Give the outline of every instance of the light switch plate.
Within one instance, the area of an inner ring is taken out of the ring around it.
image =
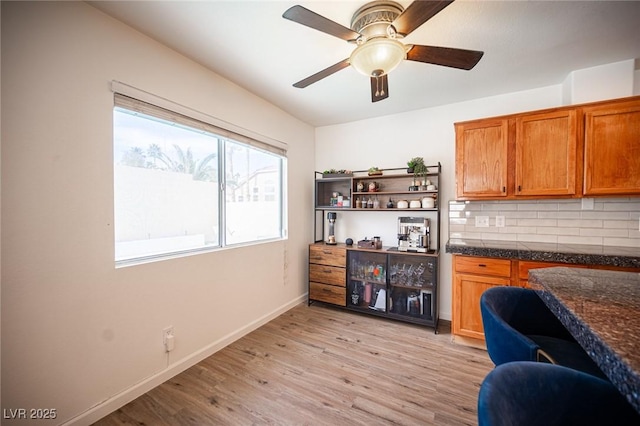
[[[478,227],[489,227],[489,217],[487,216],[476,216],[475,219],[475,226]]]

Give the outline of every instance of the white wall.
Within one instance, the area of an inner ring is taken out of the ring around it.
[[[451,320],[451,255],[443,253],[448,236],[448,201],[455,198],[455,135],[453,123],[460,121],[539,109],[561,105],[562,87],[558,85],[540,89],[504,95],[351,123],[316,128],[316,170],[320,171],[331,168],[340,169],[363,170],[373,166],[384,168],[406,167],[406,163],[411,157],[422,156],[428,164],[442,163],[440,194],[442,211],[441,220],[441,245],[439,301],[440,318]],[[342,242],[349,236],[355,241],[376,235],[381,236],[384,245],[392,246],[397,245],[397,217],[407,215],[389,212],[339,212],[336,224],[336,238]]]
[[[112,19],[83,2],[2,2],[2,307],[2,409],[56,408],[58,419],[37,424],[59,424],[75,418],[75,424],[88,424],[209,354],[225,344],[304,299],[307,283],[307,244],[312,240],[311,203],[298,201],[312,199],[313,128],[163,46]],[[119,269],[114,268],[112,122],[113,95],[108,82],[118,80],[239,126],[288,144],[289,240],[187,257]],[[160,331],[169,324],[175,327],[176,349],[168,355],[164,352]]]

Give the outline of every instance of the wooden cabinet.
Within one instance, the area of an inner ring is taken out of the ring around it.
[[[548,196],[578,196],[581,190],[581,180],[577,178],[581,169],[578,159],[580,155],[578,140],[578,112],[573,109],[559,109],[539,113],[523,114],[456,124],[456,194],[459,199],[481,199],[528,198]]]
[[[640,272],[640,268],[627,268],[605,265],[594,265],[509,259],[459,255],[453,255],[452,328],[452,335],[484,341],[484,334],[480,306],[480,298],[483,292],[494,286],[517,286],[528,288],[528,274],[531,269],[555,267],[585,268],[611,270],[620,270],[630,272]]]
[[[640,195],[640,105],[640,96],[625,99],[544,110],[464,122],[455,124],[456,134],[456,197],[461,200],[470,199],[566,198],[588,196],[627,195]]]
[[[419,253],[408,253],[395,250],[364,250],[348,249],[347,309],[431,327],[437,332],[438,318],[438,256]]]
[[[574,110],[562,110],[538,114],[527,114],[516,117],[515,146],[515,196],[572,196],[580,193],[581,186],[578,171],[579,166],[578,137],[578,113]]]
[[[484,340],[484,334],[479,300],[483,292],[489,288],[496,286],[507,286],[511,284],[511,261],[507,259],[499,259],[454,255],[453,260],[453,305],[452,334],[461,336]]]
[[[323,243],[318,243],[309,245],[309,301],[315,300],[337,305],[342,306],[346,306],[346,247],[343,245],[327,245]]]
[[[438,320],[438,254],[431,254],[400,252],[396,249],[360,249],[340,244],[334,246],[321,243],[314,243],[309,246],[309,303],[316,301],[343,307],[349,310],[431,327],[437,332]]]
[[[585,124],[585,176],[584,195],[640,195],[640,97],[630,101],[615,102],[584,108]]]
[[[455,124],[456,132],[456,193],[458,198],[498,198],[507,196],[508,142],[508,119],[492,119],[473,122]]]

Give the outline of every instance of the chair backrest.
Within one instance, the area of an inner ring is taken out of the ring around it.
[[[518,323],[521,317],[526,316],[535,318],[536,313],[523,302],[532,290],[516,287],[498,286],[485,290],[480,299],[480,306],[488,354],[496,366],[513,361],[536,361],[538,348],[537,344],[523,334],[518,328]],[[533,294],[536,298],[539,296]]]
[[[610,382],[576,370],[552,364],[525,362],[512,362],[497,367],[486,376],[480,388],[478,399],[478,426],[537,426],[541,425],[552,426],[581,425],[579,426],[614,425],[640,425],[640,415],[616,388]]]

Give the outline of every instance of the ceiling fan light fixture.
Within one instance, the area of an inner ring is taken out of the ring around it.
[[[363,44],[358,46],[352,53],[349,59],[349,63],[359,72],[369,77],[373,76],[376,77],[390,73],[394,69],[406,58],[406,48],[404,44],[392,38],[375,38],[367,41]]]

